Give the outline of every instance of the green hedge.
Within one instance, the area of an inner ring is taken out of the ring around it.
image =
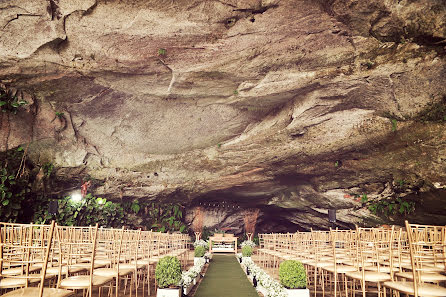
[[[202,246],[197,246],[196,248],[195,246],[195,251],[194,253],[195,257],[203,257],[205,254],[205,248]]]
[[[249,246],[244,246],[242,249],[242,256],[245,257],[251,257],[251,256],[253,253],[253,251],[251,247]]]
[[[281,263],[279,269],[279,277],[281,284],[285,287],[289,289],[293,289],[306,288],[307,283],[306,282],[306,272],[304,267],[302,263],[298,261],[292,260],[288,260]]]
[[[181,265],[177,257],[167,256],[159,260],[158,264],[156,266],[155,273],[155,277],[159,288],[165,288],[169,287],[178,286],[181,280],[182,276]]]

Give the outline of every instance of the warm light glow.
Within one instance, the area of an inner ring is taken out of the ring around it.
[[[80,192],[75,192],[71,194],[71,200],[74,202],[80,202],[82,200],[82,196]]]

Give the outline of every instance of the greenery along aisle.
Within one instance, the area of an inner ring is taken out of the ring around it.
[[[234,255],[215,255],[214,253],[213,259],[209,267],[203,280],[199,286],[194,297],[258,297],[259,295],[248,280],[237,261]]]

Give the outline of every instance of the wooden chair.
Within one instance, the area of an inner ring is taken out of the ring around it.
[[[377,291],[379,297],[382,292],[382,283],[391,280],[390,274],[380,269],[380,260],[384,253],[390,253],[392,239],[388,237],[393,235],[392,231],[389,236],[381,236],[379,234],[381,231],[375,228],[357,228],[357,259],[360,260],[356,262],[357,271],[351,272],[347,272],[345,275],[354,281],[359,281],[362,294],[363,297],[366,297],[367,288],[369,284],[377,285]],[[388,232],[384,230],[383,232]]]
[[[93,288],[104,286],[113,280],[113,277],[107,276],[94,276],[93,272],[95,267],[95,260],[98,232],[98,225],[92,227],[68,227],[56,226],[56,239],[59,246],[60,253],[59,256],[59,270],[57,287],[59,288],[75,290],[87,290],[89,297],[92,297]],[[82,275],[76,275],[70,276],[68,273],[72,267],[86,267],[86,274]],[[63,274],[63,269],[61,268],[68,264],[67,274]],[[84,262],[87,258],[89,262]]]
[[[411,273],[402,272],[394,274],[404,280],[393,280],[384,283],[384,286],[394,291],[412,295],[416,297],[421,296],[446,296],[446,287],[439,285],[440,281],[444,283],[445,279],[444,275],[438,272],[446,272],[446,226],[435,226],[411,224],[405,222],[410,253],[411,267]]]
[[[100,229],[100,233],[102,237],[98,241],[98,245],[101,245],[104,253],[107,257],[110,262],[110,267],[100,268],[94,269],[93,274],[94,277],[98,276],[101,277],[111,278],[115,279],[115,291],[116,297],[119,296],[119,290],[120,278],[128,275],[132,273],[132,269],[121,267],[121,259],[122,247],[124,232],[124,226],[120,229]]]
[[[49,225],[18,224],[4,223],[0,223],[0,285],[4,288],[12,288],[23,287],[1,295],[7,297],[37,297],[48,297],[65,297],[74,295],[74,291],[45,287],[45,281],[47,278],[46,270],[51,248],[55,224],[54,221]],[[17,274],[3,274],[3,264],[19,271]],[[34,272],[29,268],[37,267]],[[37,285],[37,287],[32,287],[32,285]]]

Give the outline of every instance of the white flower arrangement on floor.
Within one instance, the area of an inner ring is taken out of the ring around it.
[[[201,239],[199,240],[194,242],[194,248],[198,246],[201,246],[205,248],[205,250],[208,250],[209,248],[209,244],[208,242]]]
[[[243,258],[242,264],[249,269],[252,275],[256,277],[257,281],[267,292],[266,297],[287,297],[288,294],[285,288],[277,281],[273,278],[266,272],[258,266],[249,258]]]
[[[242,249],[245,246],[250,246],[252,248],[256,247],[256,243],[254,243],[254,242],[250,240],[246,240],[242,242],[241,245]]]
[[[192,284],[194,279],[200,274],[205,264],[205,260],[206,259],[202,258],[198,260],[197,260],[196,264],[189,269],[188,271],[184,271],[182,272],[182,276],[181,285],[188,287]]]
[[[183,286],[188,287],[193,283],[193,279],[190,275],[189,271],[183,271],[182,274],[182,280],[181,282]]]

